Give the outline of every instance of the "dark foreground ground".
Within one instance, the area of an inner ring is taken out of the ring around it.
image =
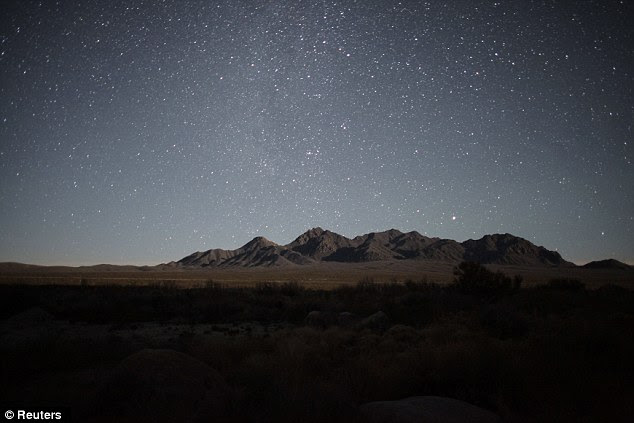
[[[307,290],[297,283],[259,284],[251,288],[229,288],[211,282],[200,288],[178,289],[171,285],[139,286],[0,286],[0,400],[5,403],[71,407],[74,421],[243,421],[264,422],[361,421],[359,406],[370,401],[393,400],[416,395],[432,395],[459,399],[491,411],[509,422],[574,421],[630,421],[634,408],[634,291],[608,284],[591,291],[573,280],[556,281],[547,286],[524,288],[473,283],[443,286],[420,282],[377,284],[367,280],[338,289]]]

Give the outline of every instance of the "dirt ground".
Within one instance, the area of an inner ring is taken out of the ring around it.
[[[364,263],[321,263],[317,265],[285,267],[186,269],[102,265],[85,267],[56,267],[22,266],[0,268],[0,284],[77,285],[136,285],[141,286],[165,283],[183,288],[200,287],[210,282],[218,283],[233,287],[251,287],[260,282],[299,282],[307,289],[331,289],[342,285],[353,284],[363,279],[370,279],[376,282],[403,282],[409,280],[418,281],[422,280],[442,284],[452,282],[454,265],[450,263],[415,261],[381,261]],[[578,279],[591,289],[600,287],[608,283],[628,287],[634,287],[634,271],[611,269],[560,268],[489,265],[490,270],[500,271],[508,275],[521,275],[526,286],[543,284],[554,278],[569,278]]]

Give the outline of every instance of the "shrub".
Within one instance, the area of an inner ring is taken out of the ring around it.
[[[558,290],[578,292],[578,291],[582,291],[585,289],[585,285],[580,280],[571,278],[556,278],[550,280],[547,285],[549,288]]]
[[[257,282],[254,288],[254,292],[257,294],[268,295],[275,293],[276,289],[275,288],[275,284],[271,282]]]
[[[480,295],[499,295],[506,294],[518,289],[521,285],[522,280],[519,275],[512,279],[501,272],[492,272],[482,265],[475,262],[462,262],[459,266],[454,269],[454,286],[464,293]]]
[[[220,283],[216,282],[212,279],[210,279],[205,281],[204,286],[205,289],[217,292],[220,292],[224,290],[224,285]]]
[[[360,292],[375,293],[378,289],[377,285],[372,277],[363,277],[363,278],[359,280],[354,289],[358,292]]]
[[[528,332],[529,326],[527,319],[519,313],[509,304],[496,304],[490,304],[479,311],[481,324],[488,330],[490,334],[499,339],[518,338],[523,336]]]
[[[291,281],[289,282],[285,282],[280,285],[279,289],[281,294],[292,297],[301,294],[306,289],[296,281]]]

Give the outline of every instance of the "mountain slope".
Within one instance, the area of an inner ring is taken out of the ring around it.
[[[213,249],[202,252],[196,252],[176,262],[182,266],[209,267],[243,267],[266,266],[284,266],[296,264],[308,264],[312,262],[311,259],[298,254],[270,241],[263,237],[256,237],[245,245],[235,250],[231,250]]]
[[[569,266],[573,264],[564,260],[558,252],[548,250],[542,246],[537,246],[522,238],[506,233],[508,234],[499,234],[487,235],[478,240],[467,240],[461,244],[465,249],[464,259],[468,261],[472,261],[487,264],[523,265],[534,266]]]
[[[305,265],[323,261],[346,262],[363,262],[397,260],[426,260],[456,263],[467,260],[487,264],[492,264],[557,267],[574,265],[564,260],[559,253],[533,244],[525,239],[508,234],[499,234],[487,235],[477,240],[468,240],[461,243],[453,240],[426,237],[416,232],[403,233],[395,229],[361,235],[351,239],[336,233],[317,227],[307,231],[287,245],[279,245],[259,236],[236,250],[213,249],[194,253],[178,261],[176,265],[191,267],[237,267]]]
[[[319,228],[314,228],[301,235],[294,241],[286,246],[286,248],[315,260],[327,259],[339,250],[346,248],[356,247],[358,243],[343,236],[330,231]]]
[[[629,270],[634,270],[634,267],[631,266],[617,260],[613,259],[604,259],[606,260],[593,261],[586,264],[581,267],[591,269],[608,269]]]

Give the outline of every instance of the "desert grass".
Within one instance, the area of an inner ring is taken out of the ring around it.
[[[20,284],[25,285],[128,285],[145,286],[166,283],[174,283],[177,287],[186,289],[200,287],[210,280],[230,286],[241,288],[253,288],[257,283],[266,282],[274,283],[298,282],[308,289],[331,290],[343,285],[354,285],[363,278],[370,278],[377,282],[383,283],[425,279],[440,284],[450,284],[453,280],[453,264],[433,261],[400,260],[394,261],[359,263],[335,263],[329,262],[305,266],[242,268],[186,268],[180,269],[166,268],[121,266],[71,267],[26,267],[21,270],[11,270],[7,268],[0,272],[0,285]],[[486,265],[492,271],[521,276],[525,287],[543,285],[553,279],[575,279],[581,281],[588,289],[595,289],[607,283],[628,287],[634,287],[634,272],[614,269],[602,269],[530,267]]]
[[[367,401],[396,399],[414,395],[440,395],[464,400],[499,413],[507,421],[627,421],[634,410],[634,292],[610,283],[592,291],[575,279],[557,280],[540,286],[501,290],[497,295],[467,289],[461,284],[436,284],[423,279],[380,283],[369,275],[356,283],[329,289],[308,289],[301,281],[280,282],[262,281],[244,289],[211,278],[190,289],[179,289],[179,281],[144,285],[0,286],[0,318],[4,319],[36,306],[55,318],[29,342],[8,343],[8,333],[26,333],[8,323],[3,324],[1,397],[11,400],[70,404],[83,421],[93,420],[96,389],[120,359],[142,348],[172,348],[197,358],[218,370],[233,390],[233,401],[228,419],[240,421],[355,421],[357,406]],[[310,327],[304,317],[313,310],[335,313],[348,312],[364,317],[381,310],[390,317],[389,329],[376,329],[330,324],[325,327]],[[170,335],[158,341],[145,329],[158,327]]]

